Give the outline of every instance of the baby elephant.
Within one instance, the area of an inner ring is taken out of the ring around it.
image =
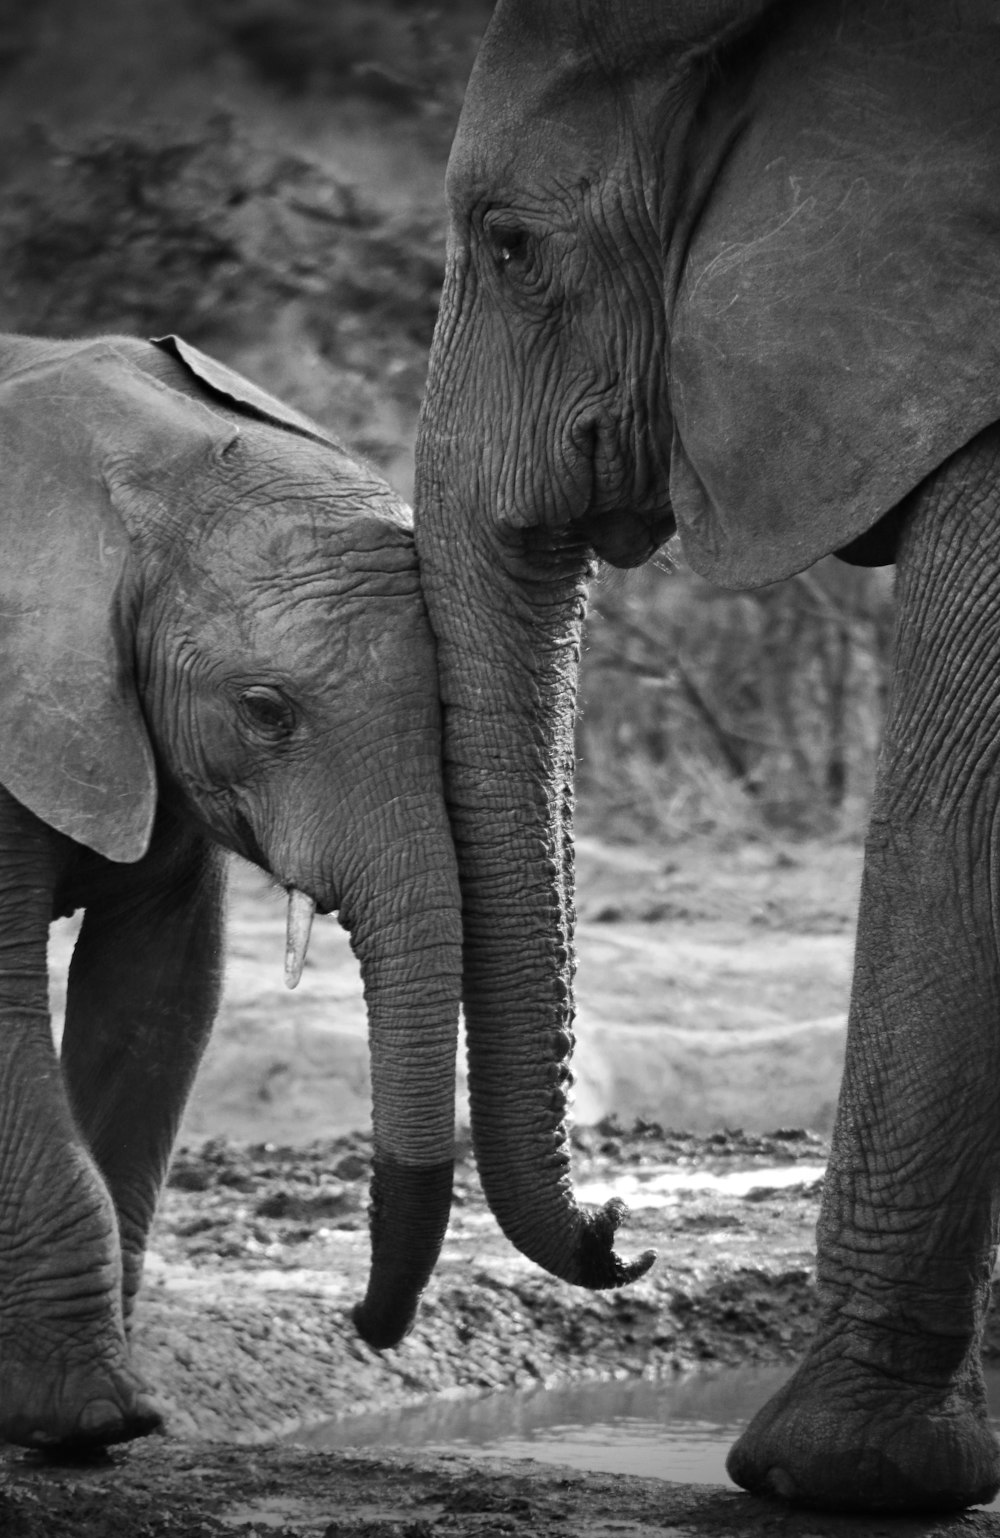
[[[130,1364],[126,1336],[151,1220],[186,1097],[219,1001],[225,846],[253,860],[289,892],[289,980],[301,969],[311,912],[338,912],[362,965],[370,1024],[373,1089],[372,1276],[355,1322],[373,1346],[391,1345],[404,1334],[441,1245],[450,1200],[460,951],[459,891],[442,790],[437,676],[407,512],[389,488],[308,420],[174,337],[148,344],[122,338],[70,343],[0,337],[0,449],[3,466],[0,593],[0,1438],[39,1448],[113,1443],[151,1431],[161,1420],[152,1395]],[[85,909],[72,963],[61,1061],[54,1052],[48,1011],[46,941],[51,918]]]

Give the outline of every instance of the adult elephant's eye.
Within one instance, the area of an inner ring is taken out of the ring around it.
[[[239,697],[239,708],[245,722],[259,734],[275,740],[287,737],[294,729],[295,715],[291,704],[279,690],[269,686],[253,686],[243,691]]]
[[[531,243],[528,230],[500,214],[491,214],[484,221],[484,229],[494,260],[501,269],[522,268],[528,265],[531,255]]]

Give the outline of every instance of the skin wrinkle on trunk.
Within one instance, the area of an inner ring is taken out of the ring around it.
[[[469,1058],[469,1089],[473,1139],[484,1192],[497,1219],[515,1246],[554,1274],[588,1286],[616,1286],[649,1268],[649,1253],[628,1265],[614,1254],[611,1241],[625,1209],[615,1202],[596,1215],[582,1212],[572,1195],[565,1116],[569,1074],[564,1062],[572,1045],[572,921],[569,804],[576,676],[589,554],[557,537],[539,545],[529,562],[513,541],[492,553],[458,548],[454,536],[439,535],[421,548],[422,578],[437,639],[445,724],[445,776],[463,891],[465,944],[463,993]],[[436,597],[459,581],[458,565],[471,559],[479,578],[474,604],[450,628]],[[466,632],[487,619],[495,631],[495,646],[483,648]],[[491,567],[498,560],[515,578],[511,594],[498,589]],[[512,865],[525,879],[512,888],[508,875]],[[425,487],[430,470],[424,459],[419,470]],[[433,501],[419,490],[425,508]],[[485,772],[499,764],[503,774]]]
[[[407,787],[416,770],[411,754],[405,763],[397,744],[382,771],[400,774],[400,792],[379,798],[383,812],[380,830],[381,863],[373,861],[371,849],[358,851],[340,916],[361,967],[368,1018],[373,1110],[373,1167],[370,1210],[372,1257],[366,1296],[352,1314],[360,1335],[377,1350],[396,1345],[411,1327],[421,1295],[440,1253],[450,1212],[454,1145],[455,1083],[461,967],[461,924],[453,895],[457,890],[457,872],[443,807],[436,795]]]
[[[360,1335],[377,1350],[396,1345],[408,1331],[441,1249],[450,1210],[454,1143],[455,1071],[461,967],[461,936],[454,854],[440,793],[439,736],[435,724],[429,743],[427,723],[407,722],[404,709],[386,713],[394,736],[373,748],[370,739],[363,745],[378,771],[357,773],[341,760],[346,790],[340,807],[341,825],[352,831],[336,848],[336,888],[341,892],[340,917],[360,963],[368,1016],[374,1133],[370,1212],[371,1264],[365,1297],[352,1314]],[[346,728],[339,745],[342,754],[350,735]]]

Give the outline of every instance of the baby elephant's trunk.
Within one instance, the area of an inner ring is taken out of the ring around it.
[[[352,1316],[362,1337],[377,1350],[397,1344],[411,1327],[421,1293],[436,1263],[447,1225],[452,1191],[458,1010],[461,986],[461,927],[457,871],[442,799],[406,792],[393,801],[390,812],[394,825],[382,860],[365,859],[365,900],[342,904],[341,918],[351,932],[352,945],[361,963],[369,1019],[374,1143],[370,1217],[372,1257],[368,1290]]]

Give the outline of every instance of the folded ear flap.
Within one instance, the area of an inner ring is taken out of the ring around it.
[[[768,34],[721,67],[689,152],[720,168],[690,233],[670,325],[670,399],[675,424],[670,494],[687,558],[700,573],[726,586],[752,586],[783,578],[859,537],[954,452],[998,416],[1000,397],[1000,66],[1000,21],[994,0],[967,0],[944,26],[939,0],[887,5],[881,0],[811,0],[809,5],[778,7]]]
[[[180,458],[216,453],[234,438],[233,431],[203,408],[141,374],[108,344],[41,344],[9,338],[0,354],[0,540],[0,782],[24,805],[59,832],[116,861],[135,861],[147,849],[158,799],[154,761],[133,678],[133,619],[139,591],[128,535],[109,488],[133,464],[145,482],[169,481]]]
[[[247,411],[260,419],[292,430],[342,451],[342,444],[303,414],[272,396],[238,373],[206,355],[176,335],[152,339],[154,345],[175,358],[207,391],[221,402]]]

